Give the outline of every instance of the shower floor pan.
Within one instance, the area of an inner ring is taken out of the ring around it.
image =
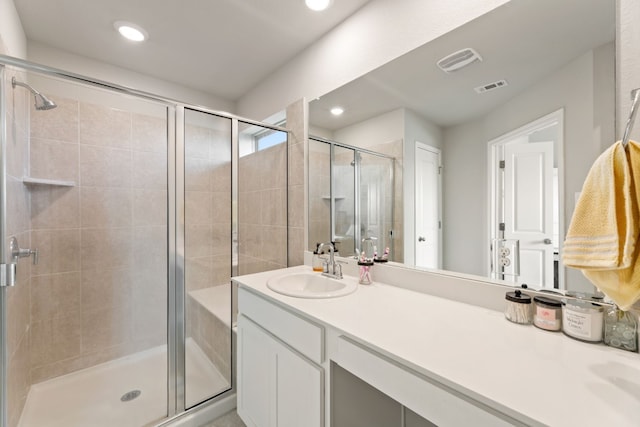
[[[33,385],[30,390],[18,427],[114,427],[138,427],[166,418],[167,386],[166,368],[167,364],[166,346],[160,346],[142,352]],[[209,360],[194,340],[188,339],[186,345],[186,364],[187,404],[200,402],[228,388],[228,383],[217,369]]]

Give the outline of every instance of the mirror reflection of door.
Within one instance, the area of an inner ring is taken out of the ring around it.
[[[519,257],[519,275],[505,274],[497,276],[501,279],[519,284],[525,283],[530,286],[546,288],[559,288],[558,263],[559,246],[557,156],[562,130],[562,116],[560,111],[531,123],[491,142],[493,153],[490,162],[492,174],[493,206],[491,219],[493,227],[492,239],[505,239],[508,247],[515,247],[508,242],[518,242],[519,253],[515,254],[508,251],[494,259],[493,272],[502,269],[502,265],[509,265]],[[499,251],[498,245],[493,246]]]
[[[415,207],[416,211],[415,222],[415,242],[416,266],[421,267],[442,269],[441,244],[441,174],[441,155],[440,150],[416,141],[415,156]]]

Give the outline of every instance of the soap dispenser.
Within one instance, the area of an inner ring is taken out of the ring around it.
[[[323,260],[321,256],[320,249],[320,243],[316,243],[316,248],[313,253],[312,262],[312,267],[313,271],[318,272],[323,272]]]

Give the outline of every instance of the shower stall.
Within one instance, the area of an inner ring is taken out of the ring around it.
[[[167,425],[205,412],[211,416],[233,407],[233,341],[235,321],[230,278],[234,275],[287,267],[287,131],[281,127],[251,121],[0,55],[0,340],[0,427],[113,426]]]
[[[398,207],[397,197],[401,194],[394,180],[395,159],[391,155],[335,142],[314,136],[309,138],[309,250],[316,250],[316,244],[331,241],[342,256],[353,256],[365,250],[368,257],[373,257],[373,248],[380,257],[387,247],[390,251],[390,260],[398,260],[397,250],[402,246],[399,235],[395,233],[394,214]]]

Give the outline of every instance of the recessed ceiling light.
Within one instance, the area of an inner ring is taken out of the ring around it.
[[[305,0],[305,3],[309,9],[316,11],[322,11],[326,9],[330,6],[331,2],[331,0]]]
[[[332,115],[338,116],[344,113],[344,109],[340,107],[333,107],[330,111]]]
[[[138,26],[132,23],[124,21],[118,21],[114,23],[114,27],[121,35],[129,40],[138,42],[146,40],[148,38],[148,34],[145,30]]]

